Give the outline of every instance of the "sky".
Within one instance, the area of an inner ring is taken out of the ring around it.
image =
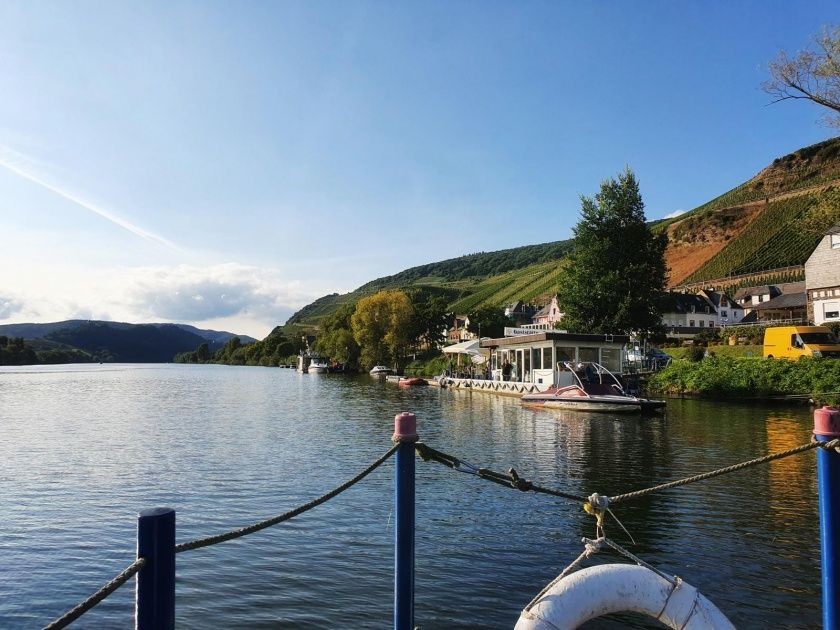
[[[747,180],[777,157],[835,135],[819,123],[819,107],[803,102],[771,103],[760,86],[780,49],[801,50],[822,27],[840,21],[836,1],[459,1],[152,2],[0,0],[0,324],[80,318],[140,322],[183,322],[262,338],[300,307],[327,293],[351,291],[366,281],[413,266],[468,254],[570,238],[583,195],[595,195],[601,182],[630,167],[637,175],[649,220],[691,209]]]

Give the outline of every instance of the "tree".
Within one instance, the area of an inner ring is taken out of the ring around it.
[[[337,362],[354,366],[358,363],[360,348],[353,335],[351,320],[356,306],[352,304],[345,304],[337,311],[325,318],[321,324],[321,329],[317,337],[315,348],[321,354]]]
[[[411,335],[415,344],[435,349],[443,340],[446,333],[449,317],[446,298],[441,295],[437,295],[421,288],[413,288],[406,292],[411,302],[413,310],[412,327]]]
[[[481,337],[486,337],[499,338],[504,336],[504,327],[512,327],[516,325],[516,321],[505,315],[503,309],[490,306],[483,306],[468,314],[468,318],[469,322],[467,327],[468,331]]]
[[[381,291],[359,301],[351,318],[353,335],[361,350],[361,363],[366,369],[375,365],[394,362],[399,365],[404,359],[407,351],[411,344],[411,326],[413,310],[410,300],[403,291]]]
[[[831,110],[822,121],[829,126],[840,128],[840,25],[832,28],[827,27],[818,35],[814,37],[814,48],[801,51],[791,59],[783,49],[776,60],[769,63],[770,79],[761,84],[764,91],[774,97],[773,103],[788,100],[808,100]]]
[[[581,218],[574,229],[573,249],[561,275],[558,296],[564,310],[563,327],[574,332],[605,334],[626,334],[632,331],[646,335],[658,331],[661,326],[660,306],[664,294],[666,271],[664,256],[667,240],[665,232],[655,236],[645,222],[644,206],[634,174],[628,167],[618,178],[605,181],[594,198],[582,197]]]

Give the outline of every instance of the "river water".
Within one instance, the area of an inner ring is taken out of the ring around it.
[[[682,400],[669,401],[666,417],[643,418],[523,409],[517,400],[488,394],[423,388],[403,389],[365,376],[299,375],[290,370],[250,367],[159,365],[82,365],[0,369],[0,628],[40,628],[92,593],[134,559],[137,511],[166,505],[177,509],[178,542],[213,534],[282,513],[319,495],[365,467],[390,447],[394,414],[407,409],[417,414],[421,438],[430,446],[500,472],[512,467],[529,480],[577,494],[618,494],[807,443],[813,419],[808,408],[753,406]],[[820,624],[819,547],[814,453],[809,453],[618,505],[615,513],[637,542],[627,548],[656,566],[695,585],[740,627],[809,628]],[[308,514],[242,539],[177,555],[177,626],[186,628],[383,628],[391,625],[393,564],[393,464],[391,460],[360,484]],[[523,606],[581,552],[581,536],[594,537],[594,521],[577,505],[550,497],[511,490],[417,459],[416,623],[422,628],[512,628]],[[77,628],[126,628],[132,625],[133,581],[76,622]],[[651,627],[639,616],[592,622],[587,628]],[[628,539],[612,520],[606,533],[623,544]],[[605,552],[593,561],[618,561]]]

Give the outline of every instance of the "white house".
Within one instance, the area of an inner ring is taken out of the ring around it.
[[[807,307],[808,318],[817,325],[836,322],[840,322],[840,224],[837,224],[825,234],[818,245],[805,264]]]

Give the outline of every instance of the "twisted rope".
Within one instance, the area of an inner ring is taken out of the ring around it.
[[[772,454],[723,468],[655,486],[648,488],[614,496],[609,498],[609,503],[613,504],[636,498],[660,491],[708,479],[733,472],[764,463],[784,458],[816,448],[834,449],[840,445],[840,438],[827,442],[821,442],[813,441],[808,444],[777,453]]]
[[[397,443],[376,461],[354,477],[327,493],[301,506],[283,514],[264,520],[248,526],[221,534],[176,545],[174,549],[176,553],[197,549],[217,544],[241,537],[283,522],[301,514],[333,498],[363,479],[377,468],[396,452],[401,444]]]
[[[503,486],[525,492],[530,491],[562,498],[579,503],[586,502],[588,498],[563,491],[543,487],[525,479],[520,478],[515,469],[510,468],[507,473],[501,473],[485,468],[476,467],[469,463],[456,457],[437,450],[421,442],[416,442],[415,448],[418,455],[425,461],[435,461],[457,471],[472,474],[478,477]]]
[[[594,540],[583,538],[585,548],[583,552],[571,563],[553,580],[544,587],[525,607],[523,611],[529,611],[543,596],[547,592],[555,585],[569,574],[577,569],[582,562],[599,551],[605,539],[601,538]]]
[[[44,627],[44,630],[58,630],[64,628],[105,599],[132,577],[144,566],[146,559],[142,557],[139,557],[125,569],[108,583],[88,598],[69,611],[59,618]]]

